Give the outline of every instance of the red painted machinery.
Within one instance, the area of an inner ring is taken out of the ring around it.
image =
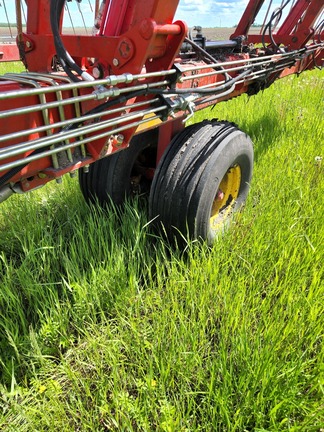
[[[54,179],[60,181],[63,174],[79,172],[79,181],[82,192],[87,201],[105,204],[111,200],[120,205],[128,195],[150,191],[150,217],[160,220],[168,234],[176,232],[196,238],[201,237],[211,243],[230,217],[245,202],[252,173],[253,153],[251,140],[234,125],[228,122],[208,121],[185,127],[185,121],[197,110],[245,93],[254,94],[270,85],[279,78],[323,65],[324,49],[323,0],[283,0],[277,9],[271,0],[250,0],[241,19],[228,40],[216,41],[207,40],[198,26],[189,32],[186,23],[173,20],[179,2],[175,0],[116,0],[88,1],[93,10],[94,24],[90,34],[83,31],[65,32],[63,24],[71,0],[16,0],[17,34],[17,51],[27,71],[23,73],[8,73],[0,77],[0,202],[14,193],[23,193],[39,187]],[[16,55],[12,47],[1,44],[2,59],[7,60]],[[251,31],[261,15],[263,22],[259,32]],[[26,16],[26,25],[22,21],[22,11]]]

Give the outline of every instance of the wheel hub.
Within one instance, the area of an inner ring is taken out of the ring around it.
[[[229,214],[232,210],[239,193],[241,182],[241,167],[237,164],[228,169],[220,183],[216,194],[213,202],[210,219],[211,228],[216,229]]]

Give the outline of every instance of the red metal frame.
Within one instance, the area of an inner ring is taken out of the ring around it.
[[[63,42],[73,58],[78,59],[86,57],[96,58],[98,63],[102,66],[105,74],[111,73],[115,74],[124,72],[139,73],[147,60],[160,58],[164,59],[160,67],[167,69],[171,67],[172,62],[182,43],[187,31],[186,24],[181,22],[171,24],[179,1],[169,0],[150,0],[145,3],[145,7],[137,0],[121,0],[116,1],[110,0],[106,4],[103,14],[102,24],[97,36],[69,35],[62,36]],[[55,52],[50,22],[50,1],[28,0],[27,31],[23,36],[25,44],[25,61],[30,71],[45,72],[50,71],[52,62]],[[173,55],[165,55],[171,51],[169,45],[172,45]]]
[[[192,89],[193,94],[196,87],[216,84],[225,79],[223,75],[207,75],[216,69],[211,68],[202,70],[206,75],[196,78],[200,68],[206,67],[206,63],[198,58],[184,61],[178,55],[187,34],[187,26],[183,21],[172,22],[179,2],[172,0],[148,0],[144,5],[138,0],[107,0],[100,27],[96,36],[73,35],[62,35],[63,42],[67,50],[77,63],[86,69],[90,74],[99,70],[102,76],[126,74],[140,74],[144,72],[166,71],[172,68],[175,62],[179,64],[182,72],[182,78],[192,75],[192,79],[175,84],[178,89],[183,88]],[[30,72],[45,73],[52,72],[52,62],[56,53],[50,23],[50,0],[27,0],[27,31],[19,36],[24,53],[23,61]],[[30,163],[24,167],[10,179],[10,183],[18,183],[23,191],[27,191],[90,163],[102,157],[126,147],[137,129],[133,127],[125,131],[123,145],[111,145],[107,147],[107,137],[89,142],[86,146],[87,156],[66,166],[54,167],[50,156]],[[285,46],[286,52],[304,48],[314,35],[313,25],[324,7],[323,0],[298,0],[274,36],[277,46]],[[265,42],[271,49],[272,42],[269,36],[250,35],[249,31],[265,0],[250,0],[231,39],[247,39],[242,43],[241,52],[223,51],[222,58],[229,62],[249,60],[251,55],[248,49],[248,44],[261,44]],[[32,130],[45,124],[41,111],[30,116],[16,116],[0,123],[0,136],[28,129],[30,141],[45,136],[45,132],[35,134]],[[267,80],[267,86],[279,77],[313,68],[317,64],[323,64],[323,46],[302,58],[298,58],[282,70],[271,72]],[[186,113],[180,111],[175,119],[169,118],[151,127],[159,127],[158,150],[158,160],[174,134],[184,127],[182,120]],[[220,96],[218,99],[198,105],[198,109],[252,91],[249,81],[242,80],[231,93]],[[6,100],[6,109],[12,109],[41,103],[38,96],[25,97]],[[0,81],[0,92],[15,91],[19,88],[28,88],[28,84],[18,83],[9,79]],[[59,118],[59,107],[48,110],[49,121],[54,124]],[[81,112],[85,112],[102,102],[86,101],[81,103]],[[63,109],[66,120],[74,118],[79,114],[70,106]],[[18,138],[0,145],[0,149],[20,142]],[[155,83],[164,77],[144,79],[145,84]],[[46,102],[55,102],[55,93],[46,96]],[[257,55],[261,57],[263,48],[256,48],[253,58]],[[80,90],[80,94],[92,93],[93,88]],[[154,96],[147,95],[134,101],[148,100]],[[72,93],[68,91],[62,94],[63,98],[72,97]],[[193,65],[198,67],[197,73],[193,75],[191,70]],[[280,61],[280,54],[274,57],[273,63]],[[230,71],[229,75],[234,77],[239,73]],[[20,158],[12,156],[6,163]],[[46,82],[40,82],[40,86],[46,88]],[[128,105],[132,101],[125,102],[125,112]],[[88,58],[96,59],[89,63]],[[109,114],[105,114],[106,119],[110,118]],[[52,133],[59,132],[54,129]]]
[[[12,43],[0,43],[0,61],[5,62],[19,61],[20,60],[20,56],[18,48],[16,44]]]
[[[321,13],[323,9],[323,0],[297,0],[293,7],[289,12],[285,20],[275,34],[276,43],[279,45],[284,45],[291,49],[298,49],[304,47],[314,34],[314,24]],[[244,35],[248,36],[249,43],[257,44],[262,42],[262,36],[253,34],[247,35],[257,15],[265,1],[266,0],[250,0],[242,17],[235,31],[230,38],[240,37],[239,36]],[[271,43],[270,38],[266,35],[265,40],[267,43]]]

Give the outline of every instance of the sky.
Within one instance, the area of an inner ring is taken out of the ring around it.
[[[197,25],[204,27],[232,27],[238,23],[248,1],[249,0],[180,0],[175,19],[180,19],[186,22],[190,28]],[[87,17],[86,11],[90,11],[90,3],[95,3],[88,0],[82,0],[80,5],[74,0],[68,3],[74,26],[78,26],[82,25],[82,18],[78,10],[79,6],[84,12],[84,17]],[[14,0],[0,0],[0,22],[7,22],[4,7],[5,4],[10,20],[15,21]],[[282,0],[273,0],[273,7],[278,6]],[[67,25],[70,25],[70,21],[67,19]],[[138,0],[144,3],[145,0]],[[268,0],[264,2],[268,5]],[[92,15],[91,20],[92,23]]]
[[[241,16],[248,1],[246,0],[229,0],[225,1],[213,0],[180,0],[176,16],[176,18],[186,21],[189,26],[192,27],[196,25],[200,25],[204,27],[232,27],[239,22]]]

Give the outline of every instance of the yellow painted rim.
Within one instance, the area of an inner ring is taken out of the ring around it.
[[[234,205],[239,193],[241,182],[241,167],[237,164],[228,169],[220,183],[215,197],[213,202],[210,219],[210,224],[212,229],[215,230],[219,228],[230,213],[233,209]]]

